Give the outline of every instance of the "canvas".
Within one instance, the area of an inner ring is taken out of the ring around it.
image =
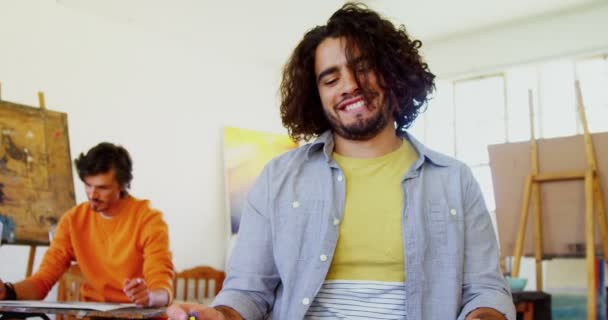
[[[75,204],[75,200],[67,124],[67,115],[63,113],[31,107],[0,100],[0,219],[4,220],[4,233],[6,242],[32,244],[45,244],[49,242],[48,233],[51,226],[57,223],[61,215]]]
[[[231,230],[233,234],[238,232],[242,208],[248,192],[257,177],[261,172],[265,164],[275,157],[289,150],[297,147],[297,144],[286,135],[276,134],[238,128],[226,127],[224,130],[224,150],[225,176],[229,210]]]

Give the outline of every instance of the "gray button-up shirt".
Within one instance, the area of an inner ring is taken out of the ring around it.
[[[324,281],[333,256],[339,234],[339,222],[343,217],[346,190],[342,170],[332,158],[334,144],[332,132],[326,132],[314,142],[291,151],[273,160],[266,166],[249,193],[244,209],[238,238],[230,258],[224,287],[212,305],[226,305],[235,309],[246,319],[263,319],[269,315],[276,320],[302,319]],[[468,167],[459,161],[428,149],[405,132],[402,136],[410,142],[419,155],[418,159],[402,179],[403,200],[402,225],[405,254],[406,290],[406,307],[408,319],[464,319],[469,312],[480,307],[490,307],[498,310],[510,320],[515,318],[515,312],[509,288],[500,273],[497,239],[479,187]]]

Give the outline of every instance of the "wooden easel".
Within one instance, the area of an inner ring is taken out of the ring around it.
[[[579,82],[575,81],[577,109],[584,133],[583,133],[587,163],[587,169],[583,171],[544,173],[539,173],[538,153],[534,129],[534,117],[532,91],[529,91],[529,99],[531,138],[530,144],[531,154],[531,172],[526,179],[515,248],[512,274],[515,278],[519,276],[521,258],[525,235],[530,198],[532,195],[532,206],[534,218],[534,243],[536,270],[536,287],[538,291],[542,291],[542,224],[540,202],[540,184],[544,182],[552,182],[584,179],[585,193],[585,217],[587,284],[587,320],[595,320],[597,312],[596,306],[597,294],[595,287],[595,245],[594,202],[597,206],[597,215],[600,233],[602,240],[604,259],[608,262],[608,226],[606,221],[605,208],[602,195],[603,193],[597,166],[594,147],[589,131]]]
[[[36,245],[31,244],[30,247],[27,266],[26,273],[26,277],[28,277],[32,274],[33,270],[33,266],[35,258],[36,250],[37,249]],[[41,90],[40,92],[39,90],[38,95],[39,106],[42,111],[46,110],[46,107],[44,94]]]

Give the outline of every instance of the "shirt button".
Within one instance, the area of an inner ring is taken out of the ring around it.
[[[450,214],[454,216],[457,214],[457,210],[453,208],[451,209],[450,210]]]
[[[340,220],[338,218],[334,218],[333,223],[334,226],[338,226],[340,224]]]
[[[298,208],[300,205],[301,204],[297,201],[294,201],[292,204],[292,208]]]
[[[327,261],[328,258],[327,255],[323,254],[321,255],[320,256],[320,260],[324,262]]]
[[[338,175],[337,178],[338,181],[341,182],[343,181],[343,176],[342,175]]]
[[[303,305],[309,305],[310,303],[310,299],[306,297],[306,298],[303,299],[302,302]]]

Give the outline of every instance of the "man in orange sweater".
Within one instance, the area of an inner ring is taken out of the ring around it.
[[[94,147],[85,154],[81,154],[75,161],[79,176],[84,183],[88,201],[71,209],[61,217],[52,241],[37,272],[29,278],[13,284],[0,282],[0,299],[38,300],[44,298],[73,261],[77,262],[86,281],[81,289],[81,296],[86,301],[115,302],[131,302],[143,307],[158,307],[168,305],[172,299],[173,285],[173,267],[168,241],[168,228],[160,212],[150,207],[148,201],[134,198],[128,192],[132,176],[132,162],[127,150],[120,146],[104,142]]]

